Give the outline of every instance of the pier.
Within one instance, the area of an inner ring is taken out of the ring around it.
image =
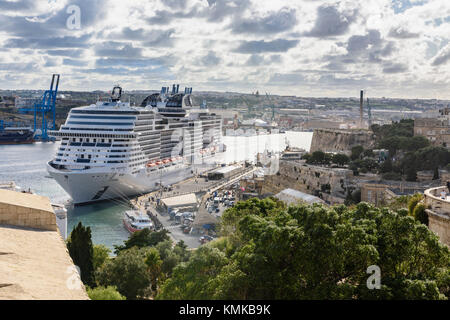
[[[251,166],[240,165],[238,170],[235,170],[231,176],[216,180],[211,180],[207,178],[209,173],[217,170],[217,168],[205,173],[200,177],[196,176],[173,185],[166,191],[160,190],[149,193],[136,198],[136,206],[141,210],[149,215],[158,230],[163,228],[169,231],[170,236],[174,242],[184,241],[189,248],[196,248],[200,246],[199,237],[207,232],[203,228],[204,225],[216,225],[219,221],[221,215],[226,208],[222,205],[217,207],[221,210],[217,213],[209,213],[207,210],[207,201],[211,198],[214,193],[238,182],[244,177],[253,173],[258,168]],[[164,204],[167,199],[179,200],[177,211],[193,212],[194,216],[193,221],[186,219],[184,223],[173,218],[170,213],[168,208]],[[195,195],[196,203],[193,204],[188,195]]]

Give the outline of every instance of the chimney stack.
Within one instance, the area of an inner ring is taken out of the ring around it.
[[[363,128],[363,100],[364,92],[362,89],[360,92],[360,128]]]

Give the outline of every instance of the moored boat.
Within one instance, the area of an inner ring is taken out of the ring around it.
[[[145,214],[137,210],[127,210],[124,214],[123,223],[126,229],[131,233],[132,233],[146,229],[154,230],[154,225],[150,218]]]

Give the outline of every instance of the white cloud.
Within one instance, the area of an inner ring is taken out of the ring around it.
[[[279,94],[346,96],[352,95],[363,86],[374,96],[391,96],[400,94],[404,96],[450,98],[450,30],[450,7],[447,0],[408,1],[408,5],[394,7],[392,0],[365,0],[357,4],[349,0],[297,1],[279,0],[137,0],[130,2],[110,0],[42,1],[19,0],[15,2],[0,1],[0,85],[4,88],[29,88],[46,87],[50,73],[58,72],[62,74],[61,90],[90,90],[107,89],[116,82],[125,83],[127,89],[155,89],[175,80],[199,90],[268,91]],[[70,3],[81,7],[81,30],[66,29],[66,8]],[[6,76],[14,72],[16,77]]]

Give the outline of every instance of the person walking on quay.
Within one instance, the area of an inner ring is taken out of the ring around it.
[[[447,180],[447,187],[449,194],[450,192],[450,180]]]

